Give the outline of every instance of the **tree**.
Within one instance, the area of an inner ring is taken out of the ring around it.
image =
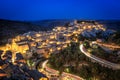
[[[83,44],[85,48],[89,48],[90,46],[89,42],[88,41],[84,41]]]
[[[83,65],[81,69],[80,67],[81,73],[80,71],[80,76],[86,79],[90,78],[91,77],[91,73],[89,68],[90,67],[86,66]]]

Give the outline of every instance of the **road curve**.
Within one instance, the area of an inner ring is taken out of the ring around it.
[[[49,60],[47,60],[43,62],[42,68],[43,68],[50,73],[58,74],[59,71],[53,69],[48,67],[47,65],[46,67],[46,65],[48,61]],[[78,76],[68,73],[63,72],[62,74],[63,78],[65,76],[69,76],[75,80],[84,80],[84,79]]]
[[[101,63],[108,67],[115,69],[120,69],[120,64],[118,64],[112,63],[106,60],[100,58],[93,55],[88,52],[87,51],[84,47],[82,43],[79,47],[82,53],[83,53],[88,57],[98,62],[99,63]]]
[[[110,44],[98,43],[96,43],[102,46],[114,48],[118,48],[119,50],[120,46]]]

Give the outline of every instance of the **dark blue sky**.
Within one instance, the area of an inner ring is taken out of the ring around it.
[[[52,19],[120,19],[120,0],[0,0],[0,19],[20,20],[35,20]]]

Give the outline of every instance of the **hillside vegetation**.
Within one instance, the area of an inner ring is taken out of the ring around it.
[[[55,69],[59,70],[60,74],[64,71],[65,72],[71,73],[79,76],[82,77],[87,80],[119,80],[120,78],[119,73],[120,75],[120,70],[113,70],[106,67],[102,67],[100,64],[91,62],[91,60],[84,55],[79,49],[79,43],[71,43],[70,46],[69,45],[66,49],[62,50],[61,51],[59,54],[52,54],[50,58],[49,57],[49,61],[50,67]]]

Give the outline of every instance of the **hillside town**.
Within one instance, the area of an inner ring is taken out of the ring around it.
[[[50,54],[54,52],[56,53],[60,52],[58,51],[64,48],[68,46],[67,45],[72,41],[79,42],[78,41],[78,38],[75,38],[72,40],[73,36],[74,34],[74,36],[78,36],[82,31],[86,30],[90,30],[94,28],[94,29],[99,30],[97,29],[101,30],[105,30],[105,28],[101,25],[97,23],[93,24],[94,23],[89,23],[81,22],[81,24],[77,24],[77,21],[72,22],[74,23],[70,23],[70,26],[68,27],[59,26],[54,28],[50,31],[43,32],[43,31],[36,32],[32,31],[27,33],[22,34],[24,35],[19,35],[14,38],[15,39],[10,39],[8,40],[8,44],[5,45],[7,46],[4,46],[0,47],[0,49],[4,51],[4,52],[8,50],[10,50],[15,53],[22,53],[23,55],[25,54],[29,54],[27,55],[31,54],[32,51],[36,52],[42,56],[46,57],[47,58],[48,58]],[[14,62],[14,59],[13,60]]]
[[[39,59],[43,58],[43,57],[47,59],[48,57],[49,59],[50,54],[54,53],[58,53],[63,49],[70,45],[71,42],[78,42],[80,43],[78,39],[78,35],[80,35],[83,31],[87,30],[89,32],[94,29],[96,30],[100,30],[105,31],[106,29],[103,25],[96,23],[98,22],[93,23],[83,22],[79,23],[78,24],[76,20],[73,22],[69,23],[67,27],[63,26],[58,26],[54,28],[50,31],[41,31],[37,32],[33,31],[28,31],[30,32],[19,35],[12,39],[8,39],[8,43],[4,46],[0,46],[0,50],[2,50],[1,59],[2,60],[7,60],[5,56],[7,51],[11,51],[12,52],[11,57],[8,61],[9,62],[13,64],[13,65],[17,65],[18,63],[16,62],[20,62],[25,63],[21,65],[25,65],[27,63],[26,60],[27,58],[27,60],[31,59],[36,52],[37,55],[38,56],[33,58],[39,58]],[[20,54],[24,57],[22,59],[18,60],[16,59],[19,58],[18,54]],[[29,69],[35,69],[35,67],[29,67]]]

